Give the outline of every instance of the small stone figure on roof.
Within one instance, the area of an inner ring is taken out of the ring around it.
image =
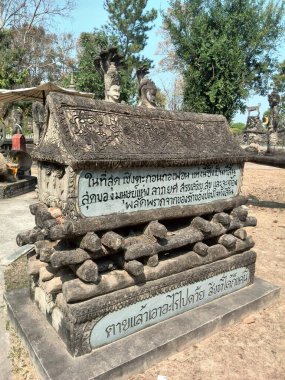
[[[147,73],[148,75],[149,69],[145,66],[141,66],[137,71],[137,76],[139,83],[139,101],[138,106],[140,106],[148,108],[153,108],[157,107],[156,100],[157,88],[154,82],[146,77]]]
[[[115,47],[111,47],[107,50],[103,50],[98,57],[94,58],[94,63],[98,70],[99,68],[104,75],[105,93],[105,101],[116,103],[120,103],[120,79],[118,69],[122,64],[123,56],[118,53],[118,49]]]

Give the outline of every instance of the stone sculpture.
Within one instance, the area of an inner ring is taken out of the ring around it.
[[[13,127],[12,132],[13,136],[15,134],[22,133],[23,117],[23,110],[19,107],[15,107],[17,108],[13,108],[11,116],[12,118]]]
[[[249,216],[245,206],[247,199],[239,194],[245,155],[232,136],[223,116],[164,111],[157,108],[149,109],[60,94],[51,93],[47,99],[47,109],[50,115],[41,140],[32,153],[33,159],[38,161],[39,185],[39,203],[30,206],[30,211],[35,217],[35,228],[17,235],[17,244],[35,243],[35,251],[29,254],[28,272],[31,277],[31,293],[34,301],[65,342],[72,355],[78,356],[151,325],[249,285],[254,281],[255,253],[252,249],[254,242],[243,227],[256,225],[256,218]]]
[[[110,47],[110,48],[101,52],[99,56],[94,59],[94,63],[96,68],[100,70],[104,77],[105,93],[105,101],[116,103],[120,103],[120,79],[118,71],[118,68],[123,65],[123,58],[118,52],[117,47]]]
[[[32,108],[33,124],[33,138],[34,144],[38,144],[42,133],[44,121],[44,106],[41,102],[35,101],[37,102],[33,102]]]
[[[119,103],[120,101],[120,81],[118,72],[116,67],[114,63],[112,61],[107,71],[104,76],[105,92],[105,100],[109,102]]]
[[[148,108],[153,108],[157,107],[156,100],[157,88],[154,82],[146,77],[149,71],[147,67],[142,67],[137,70],[137,76],[139,84],[139,101],[138,106],[140,106]]]
[[[274,153],[276,147],[278,143],[278,105],[280,104],[280,100],[281,100],[280,96],[276,89],[274,88],[272,92],[268,95],[268,100],[270,108],[269,121],[269,123],[267,133],[267,152],[270,153]]]
[[[271,129],[275,132],[276,132],[278,123],[278,106],[280,103],[280,96],[276,89],[274,88],[272,92],[268,95],[268,100],[270,108],[269,127],[269,129]]]
[[[0,147],[5,143],[6,139],[6,126],[2,120],[0,118]]]

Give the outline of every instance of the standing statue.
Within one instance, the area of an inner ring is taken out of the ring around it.
[[[117,103],[121,102],[120,101],[120,80],[118,72],[114,62],[111,62],[110,66],[104,76],[105,92],[105,101]]]
[[[41,137],[42,132],[44,123],[44,108],[43,104],[37,101],[35,102],[34,102],[32,106],[33,126],[33,140],[34,144],[38,144]]]
[[[3,120],[0,119],[0,147],[5,143],[6,139],[6,126]]]
[[[280,96],[276,89],[274,88],[271,94],[268,95],[268,100],[270,108],[269,122],[267,134],[267,152],[269,153],[273,153],[278,142],[277,127],[278,129],[278,105],[280,104],[280,100],[281,100]]]
[[[157,88],[154,82],[145,76],[149,73],[149,69],[145,66],[143,66],[137,70],[137,76],[139,84],[139,101],[138,106],[140,106],[148,108],[155,108],[157,107],[156,100]]]
[[[12,116],[13,129],[12,130],[12,135],[20,133],[22,133],[23,115],[23,110],[19,107],[15,108],[13,108],[11,116]]]
[[[275,132],[277,131],[278,121],[278,105],[280,104],[280,100],[281,100],[280,96],[276,89],[274,88],[271,94],[268,95],[268,100],[270,108],[270,113],[269,128],[273,128],[271,129]]]
[[[104,77],[105,93],[105,101],[116,103],[120,103],[120,79],[118,71],[118,68],[123,65],[123,56],[118,53],[118,49],[115,47],[110,47],[110,48],[101,52],[99,56],[94,59],[94,63],[96,68],[100,70]]]

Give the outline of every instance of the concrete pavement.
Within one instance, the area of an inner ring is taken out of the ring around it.
[[[0,248],[0,343],[0,369],[1,373],[0,378],[4,380],[8,380],[12,379],[11,370],[11,363],[8,358],[9,350],[9,335],[6,329],[6,322],[8,319],[6,313],[6,308],[3,300],[4,288],[4,271],[5,267],[2,263],[7,263],[5,259],[12,254],[16,252],[19,248],[16,243],[16,235],[20,232],[34,227],[34,216],[31,215],[29,209],[29,205],[37,202],[36,192],[31,192],[14,198],[4,199],[0,199],[0,237],[1,241]]]
[[[16,243],[16,237],[18,233],[32,228],[35,226],[34,217],[29,210],[29,205],[37,202],[36,192],[31,192],[13,198],[5,199],[0,199],[0,234],[1,238],[0,253],[0,263],[2,258],[11,253],[19,248]]]

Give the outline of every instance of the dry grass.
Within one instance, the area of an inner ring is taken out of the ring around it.
[[[24,256],[20,258],[10,265],[7,268],[4,273],[4,275],[6,291],[10,291],[16,289],[24,288],[29,286],[29,278],[27,272],[27,258],[25,254]]]
[[[37,374],[33,365],[30,360],[29,355],[26,349],[17,334],[15,330],[11,327],[9,323],[7,323],[7,330],[9,331],[10,341],[10,347],[9,356],[8,356],[11,361],[12,367],[12,380],[40,380]]]

